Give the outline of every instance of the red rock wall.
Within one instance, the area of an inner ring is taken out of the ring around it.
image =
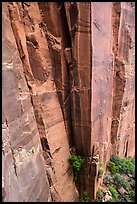
[[[3,3],[2,7],[3,11],[2,26],[3,26],[2,31],[2,63],[3,67],[2,72],[2,95],[3,93],[2,102],[2,136],[3,146],[2,169],[2,182],[4,202],[9,202],[20,201],[24,202],[29,201],[51,201],[51,196],[49,186],[49,182],[47,178],[46,168],[44,159],[42,155],[42,151],[39,134],[31,101],[30,93],[27,85],[22,64],[11,25],[8,8],[6,3]]]
[[[3,54],[2,58],[3,62],[3,71],[2,75],[3,79],[3,148],[3,191],[4,201],[42,201],[40,202],[49,201],[77,201],[77,192],[73,178],[72,170],[69,164],[68,159],[70,155],[68,139],[66,133],[62,113],[57,95],[56,87],[52,75],[52,67],[50,55],[44,29],[46,28],[42,25],[42,21],[38,5],[37,3],[27,3],[3,3]]]
[[[134,2],[49,2],[15,2],[13,3],[3,3],[3,54],[2,58],[3,62],[3,151],[3,190],[5,201],[76,201],[78,197],[76,186],[81,196],[83,191],[87,191],[91,201],[93,201],[98,187],[102,181],[97,181],[98,167],[98,161],[104,162],[104,171],[111,154],[118,154],[122,156],[134,155],[135,149],[134,115],[135,109],[134,104],[134,83],[135,35],[134,31],[135,25]],[[73,180],[73,175],[68,160],[72,148],[85,159],[79,174],[75,187]],[[29,171],[33,172],[33,179],[28,182],[26,176]],[[7,162],[11,163],[7,169]],[[31,189],[32,183],[35,190]],[[41,179],[37,185],[38,179]],[[22,160],[20,164],[20,157]]]
[[[124,2],[122,3],[115,3],[114,7],[115,11],[113,11],[119,13],[119,19],[118,17],[119,24],[117,28],[117,42],[114,42],[114,47],[117,43],[117,48],[114,53],[115,58],[114,61],[114,80],[113,101],[113,113],[111,133],[113,148],[112,152],[120,155],[121,156],[125,156],[134,155],[135,151],[135,133],[134,131],[135,113],[135,85],[135,29],[134,4],[130,2],[126,3]],[[114,27],[113,34],[116,35],[115,30],[116,30]],[[115,15],[114,18],[115,21]]]

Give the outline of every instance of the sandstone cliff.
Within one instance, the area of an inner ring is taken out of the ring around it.
[[[122,156],[134,155],[135,150],[134,146],[135,140],[134,124],[135,100],[134,92],[135,48],[135,13],[134,2],[67,2],[63,3],[55,2],[4,2],[2,5],[2,142],[3,146],[2,167],[2,179],[3,201],[32,201],[39,202],[50,201],[54,202],[61,201],[78,201],[78,195],[87,190],[90,200],[94,200],[97,188],[101,183],[97,182],[98,166],[99,161],[104,162],[104,170],[107,162],[112,154],[118,154]],[[84,163],[81,168],[79,178],[75,185],[73,178],[73,173],[68,160],[72,150],[84,158]]]

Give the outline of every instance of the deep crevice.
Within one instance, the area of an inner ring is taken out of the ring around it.
[[[63,44],[63,49],[67,48],[71,48],[72,46],[70,34],[68,23],[66,14],[64,2],[61,2],[61,4],[59,6],[60,19],[61,23],[61,32],[62,30],[61,36]]]
[[[64,58],[67,70],[68,82],[69,82],[68,86],[68,96],[66,97],[70,97],[70,99],[69,110],[66,111],[70,112],[66,114],[69,115],[70,119],[70,132],[71,137],[69,139],[69,144],[70,148],[74,146],[73,132],[72,121],[72,109],[73,105],[72,101],[71,90],[73,80],[72,76],[73,76],[71,72],[73,71],[73,63],[72,46],[71,37],[69,28],[67,19],[65,7],[64,2],[60,2],[59,4],[58,2],[59,11],[61,26],[61,48],[63,52],[64,56]],[[69,53],[69,60],[68,60],[66,55],[67,53],[66,51],[70,52]],[[63,107],[62,108],[63,112],[65,111]],[[62,114],[65,115],[65,113]],[[65,117],[64,118],[65,120]]]
[[[73,130],[72,129],[71,108],[71,104],[69,104],[71,99],[71,90],[70,92],[71,86],[71,75],[70,70],[73,66],[73,62],[71,60],[71,62],[67,60],[68,55],[68,48],[69,50],[69,56],[71,55],[72,58],[71,42],[71,38],[65,9],[64,2],[56,2],[55,4],[57,5],[59,18],[60,22],[61,32],[61,50],[62,54],[57,50],[53,46],[53,41],[56,37],[52,36],[54,39],[49,38],[49,33],[46,28],[45,32],[45,36],[47,40],[48,44],[49,51],[50,53],[53,70],[53,76],[57,91],[58,97],[64,120],[65,124],[66,131],[68,136],[69,144],[71,148],[74,144],[72,135]],[[61,61],[63,60],[65,64],[65,77],[63,74]],[[42,13],[44,12],[41,5],[39,3],[39,9],[40,7]],[[62,77],[64,77],[65,82],[65,86],[64,86]],[[46,19],[43,19],[45,25]],[[54,42],[55,46],[58,42]],[[66,104],[67,101],[67,106]]]
[[[116,101],[116,92],[117,80],[116,82],[118,70],[117,69],[117,62],[118,46],[118,41],[119,31],[120,21],[121,7],[121,3],[119,2],[115,2],[113,3],[112,12],[112,32],[113,37],[112,50],[114,54],[114,68],[113,83],[114,91],[113,89],[113,94],[112,111],[112,115],[111,132],[111,142],[113,146],[115,145],[115,141],[117,136],[118,124],[120,123],[115,124],[115,121],[117,121],[115,115],[116,109],[115,111]]]
[[[126,26],[124,26],[122,21],[120,22],[121,13],[121,3],[119,2],[115,2],[117,3],[113,3],[113,43],[114,63],[114,68],[113,87],[114,87],[113,92],[112,114],[111,134],[112,152],[114,154],[119,154],[120,136],[118,135],[119,125],[120,118],[123,99],[125,86],[126,85],[125,68],[125,61],[128,61],[129,55],[129,51],[131,44],[131,39],[127,30]],[[121,23],[123,27],[120,34],[119,31],[120,23]],[[122,54],[122,59],[121,56],[121,52]]]

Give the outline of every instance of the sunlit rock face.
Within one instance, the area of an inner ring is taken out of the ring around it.
[[[103,162],[104,171],[111,154],[118,154],[121,156],[133,156],[135,152],[135,73],[135,6],[133,2],[26,2],[2,2],[2,143],[3,147],[2,166],[2,185],[3,201],[14,202],[22,201],[47,202],[61,202],[70,201],[74,202],[78,200],[83,191],[87,191],[92,202],[95,198],[96,192],[102,181],[97,181],[98,167],[98,161]],[[84,158],[84,162],[80,170],[77,183],[73,182],[73,172],[68,160],[69,156],[73,151],[80,155]]]

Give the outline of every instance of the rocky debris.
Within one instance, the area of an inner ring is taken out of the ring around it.
[[[127,194],[128,193],[122,186],[120,189],[119,187],[117,191],[121,194]]]
[[[112,198],[112,195],[110,191],[106,191],[105,194],[106,195],[102,198],[102,202],[106,202]]]
[[[113,182],[113,180],[111,176],[107,174],[104,174],[103,182],[105,185],[109,184]]]

